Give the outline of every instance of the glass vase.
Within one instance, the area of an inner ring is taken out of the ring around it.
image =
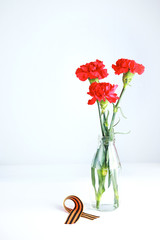
[[[94,198],[91,205],[97,210],[102,211],[111,211],[119,207],[119,202],[118,181],[118,177],[121,166],[118,155],[115,145],[115,137],[106,136],[101,138],[100,143],[92,162],[91,167],[91,177],[93,188],[92,188],[94,192]]]

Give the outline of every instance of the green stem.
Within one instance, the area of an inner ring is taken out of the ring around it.
[[[117,176],[116,171],[115,169],[112,173],[112,181],[114,192],[114,201],[115,207],[118,207],[119,205],[119,196],[118,191]]]
[[[100,123],[102,134],[103,137],[104,135],[103,125],[102,121],[100,109],[100,105],[98,101],[97,102],[99,115]]]
[[[116,114],[118,110],[118,107],[120,103],[122,97],[124,93],[126,87],[124,86],[123,86],[119,99],[117,102],[118,103],[114,106],[113,104],[113,114],[110,126],[110,132],[111,132],[113,127]]]
[[[99,209],[100,201],[101,200],[96,200],[96,208]]]

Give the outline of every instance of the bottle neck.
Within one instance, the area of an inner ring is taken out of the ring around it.
[[[109,145],[109,143],[115,143],[115,138],[114,134],[111,134],[107,136],[103,136],[101,139],[101,140],[105,146]]]

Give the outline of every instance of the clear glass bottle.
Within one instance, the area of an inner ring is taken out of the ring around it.
[[[93,159],[91,166],[91,174],[92,184],[94,191],[94,199],[91,204],[94,209],[101,211],[111,211],[119,207],[119,203],[118,182],[118,178],[119,170],[121,166],[118,155],[115,145],[115,137],[106,136],[101,139],[100,144]]]

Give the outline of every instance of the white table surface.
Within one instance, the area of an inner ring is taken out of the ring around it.
[[[160,163],[122,163],[122,170],[119,183],[120,199],[120,206],[116,211],[102,213],[93,211],[87,207],[90,200],[91,183],[90,176],[90,165],[86,164],[75,164],[27,166],[0,166],[0,240],[39,240],[43,239],[47,240],[54,239],[106,239],[135,239],[133,240],[142,239],[160,239]],[[65,225],[64,223],[68,215],[63,208],[63,202],[64,198],[71,194],[76,195],[84,202],[84,211],[93,214],[99,215],[101,217],[93,221],[82,218],[80,218],[76,224],[70,225]]]

